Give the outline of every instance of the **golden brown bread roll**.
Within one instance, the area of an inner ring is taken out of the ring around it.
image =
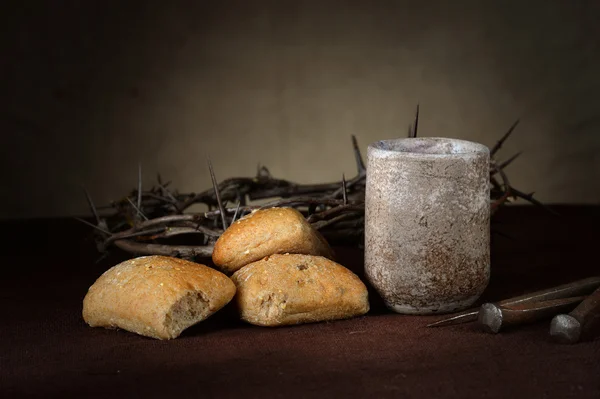
[[[215,244],[212,257],[213,262],[222,270],[227,273],[233,273],[243,266],[269,255],[289,253],[318,255],[333,259],[333,252],[329,245],[319,232],[312,227],[300,212],[292,208],[281,208],[277,207],[255,211],[232,224],[219,238]]]
[[[252,324],[263,326],[277,326],[347,318],[365,314],[369,309],[367,288],[359,277],[344,267],[324,257],[298,254],[275,254],[245,266],[232,275],[232,279],[238,288],[235,300],[242,319]]]
[[[180,259],[163,256],[144,256],[122,262],[103,273],[90,288],[83,301],[83,318],[91,327],[119,328],[142,335],[159,339],[170,339],[178,337],[183,330],[205,319],[226,305],[234,296],[236,289],[232,281],[222,273],[203,265]]]

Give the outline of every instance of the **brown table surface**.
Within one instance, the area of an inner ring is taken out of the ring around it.
[[[548,336],[549,320],[494,335],[480,332],[473,323],[437,329],[423,327],[441,316],[407,316],[388,312],[375,293],[371,292],[372,310],[365,316],[349,320],[276,328],[260,328],[237,321],[234,307],[230,306],[171,341],[158,341],[126,332],[87,327],[81,317],[82,299],[91,283],[105,270],[127,256],[118,252],[97,265],[94,245],[87,237],[90,229],[72,220],[1,221],[3,234],[1,257],[0,397],[122,397],[306,397],[397,397],[558,398],[581,397],[600,398],[600,338],[570,346],[553,343]],[[512,206],[494,217],[493,229],[512,237],[494,236],[492,244],[492,275],[490,284],[481,300],[496,300],[598,274],[600,237],[600,206],[555,206],[561,215],[560,219],[529,206]],[[353,248],[337,248],[341,263],[362,275],[363,251]]]

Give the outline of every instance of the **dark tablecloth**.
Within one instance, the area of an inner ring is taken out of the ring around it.
[[[600,398],[600,338],[570,346],[552,343],[548,335],[548,320],[495,335],[480,332],[474,323],[431,330],[423,326],[441,316],[407,316],[388,312],[375,293],[371,292],[372,310],[366,316],[348,320],[278,328],[261,328],[238,322],[232,305],[171,341],[158,341],[126,332],[87,327],[81,317],[82,300],[88,288],[102,272],[127,256],[118,252],[99,263],[87,227],[73,220],[2,221],[1,270],[0,397],[36,396],[41,397],[250,397],[396,397],[558,398],[579,397]],[[534,207],[516,206],[503,209],[494,219],[493,229],[505,235],[492,236],[492,278],[481,301],[500,299],[598,274],[600,237],[600,207],[567,206],[554,208],[562,214],[558,219]],[[362,276],[363,252],[355,248],[337,248],[341,262]]]

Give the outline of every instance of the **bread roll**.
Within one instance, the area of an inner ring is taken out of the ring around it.
[[[232,279],[238,288],[235,300],[242,319],[252,324],[263,326],[277,326],[347,318],[365,314],[369,309],[367,288],[359,277],[344,267],[324,257],[295,254],[275,254],[245,266],[232,275]]]
[[[259,260],[268,255],[290,253],[318,255],[333,259],[333,252],[328,244],[321,234],[311,226],[300,212],[292,208],[281,208],[278,207],[255,211],[235,222],[221,235],[215,244],[212,257],[213,262],[222,270],[227,273],[232,273],[252,262]]]
[[[170,339],[178,337],[185,329],[205,319],[227,304],[233,298],[236,289],[232,281],[222,273],[206,266],[181,259],[163,256],[145,256],[128,260],[113,267],[101,275],[89,289],[83,301],[83,317],[86,323],[93,327],[119,328],[145,336],[160,339]]]

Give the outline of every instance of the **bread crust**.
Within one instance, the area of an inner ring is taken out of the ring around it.
[[[93,327],[119,328],[145,336],[160,339],[173,339],[190,326],[205,319],[226,305],[234,296],[236,289],[232,281],[221,272],[200,264],[176,258],[161,256],[144,256],[125,261],[111,268],[101,275],[89,289],[84,299],[82,315],[86,323]]]
[[[346,268],[324,257],[298,254],[275,254],[245,266],[232,275],[232,279],[236,285],[237,292],[234,300],[238,308],[241,319],[252,324],[263,326],[278,326],[347,318],[362,315],[369,311],[369,305],[367,288],[359,277]]]
[[[292,208],[275,207],[252,212],[234,223],[221,235],[215,244],[212,257],[214,264],[226,273],[230,274],[248,264],[261,259],[267,255],[290,253],[316,255],[334,259],[333,251],[323,236],[309,224],[300,212]]]

